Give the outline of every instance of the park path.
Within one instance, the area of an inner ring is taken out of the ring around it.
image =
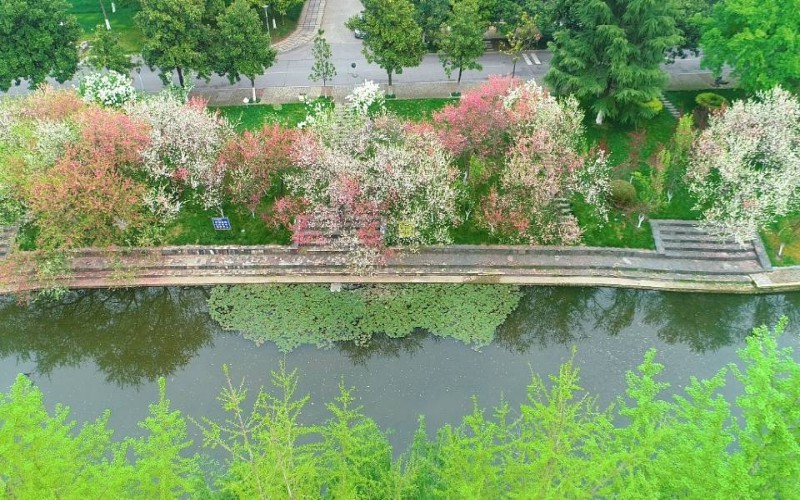
[[[740,246],[720,240],[688,221],[654,221],[657,250],[579,247],[479,246],[461,245],[422,248],[417,251],[397,251],[369,274],[359,275],[349,266],[347,252],[323,248],[300,248],[270,245],[260,246],[192,246],[113,250],[83,250],[71,252],[73,275],[63,284],[74,288],[264,283],[407,282],[447,283],[508,283],[538,285],[604,286],[683,291],[757,293],[800,289],[800,268],[771,269],[759,240]],[[14,284],[8,277],[0,287],[0,293],[37,286]]]
[[[279,53],[287,52],[311,42],[322,25],[323,17],[325,13],[326,0],[307,0],[304,5],[298,20],[297,26],[294,32],[282,40],[281,40],[272,45]]]

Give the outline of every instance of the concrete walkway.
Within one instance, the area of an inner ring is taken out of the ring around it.
[[[117,250],[84,250],[71,252],[72,276],[62,282],[72,288],[233,284],[254,283],[410,282],[445,283],[506,283],[539,285],[603,286],[682,291],[742,293],[763,293],[800,289],[800,268],[769,269],[759,254],[759,243],[734,249],[730,243],[706,240],[711,237],[687,221],[654,221],[661,240],[658,250],[576,247],[466,246],[426,247],[416,252],[398,251],[368,275],[355,274],[345,252],[321,248],[296,248],[280,246],[228,246],[222,247],[190,246]],[[10,276],[0,286],[0,293],[37,289],[37,283],[14,282]],[[685,233],[683,249],[675,248],[675,237],[676,231]]]
[[[307,0],[304,5],[298,20],[297,27],[294,32],[284,39],[277,42],[272,45],[279,53],[284,53],[311,42],[322,25],[323,17],[325,12],[326,0]]]

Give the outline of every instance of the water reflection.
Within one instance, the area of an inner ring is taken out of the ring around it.
[[[625,329],[642,324],[652,329],[661,340],[670,344],[681,343],[698,353],[715,350],[742,340],[754,327],[764,324],[773,325],[783,314],[790,318],[790,330],[797,330],[800,325],[800,293],[776,295],[740,295],[694,294],[600,288],[571,289],[567,288],[527,288],[519,306],[497,331],[497,343],[512,352],[523,353],[533,348],[543,348],[555,344],[569,345],[576,342],[593,332],[615,336]]]
[[[382,334],[372,336],[367,344],[358,344],[354,342],[339,342],[335,343],[336,348],[348,358],[353,365],[360,366],[366,366],[368,361],[373,358],[399,358],[402,354],[411,357],[422,349],[425,345],[427,340],[440,341],[441,337],[433,335],[423,330],[416,329],[412,334],[405,337],[392,337]]]
[[[204,347],[211,345],[213,334],[219,330],[206,311],[206,290],[199,288],[142,288],[125,290],[76,292],[60,303],[35,303],[28,307],[18,306],[9,298],[0,298],[0,358],[16,358],[19,363],[34,362],[36,374],[49,375],[64,367],[75,367],[92,360],[108,381],[123,386],[136,386],[179,371]],[[759,324],[774,324],[782,314],[790,317],[789,331],[800,331],[800,293],[763,296],[684,294],[601,288],[528,287],[518,307],[497,330],[495,346],[519,354],[554,346],[575,344],[590,336],[616,336],[629,329],[634,333],[652,332],[665,343],[687,345],[693,352],[704,353],[738,342]],[[376,336],[366,346],[343,341],[335,346],[352,365],[365,366],[372,359],[411,358],[440,337],[420,331],[403,338]],[[266,356],[254,347],[253,355]]]
[[[211,336],[215,328],[205,311],[205,290],[198,288],[140,288],[110,291],[100,290],[86,290],[73,293],[59,303],[34,303],[28,306],[19,306],[7,297],[0,302],[0,358],[14,355],[20,362],[35,362],[35,374],[49,375],[61,367],[76,367],[86,360],[92,360],[108,381],[123,386],[137,386],[144,382],[172,374],[190,361],[199,349],[211,343]]]

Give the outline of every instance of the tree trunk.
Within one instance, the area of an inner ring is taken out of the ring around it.
[[[392,71],[387,71],[388,79],[388,84],[390,88],[392,85]]]
[[[459,71],[458,76],[457,83],[460,87],[460,82],[462,77],[463,69],[463,67],[461,66],[459,66]]]
[[[599,111],[595,120],[597,125],[603,125],[604,115],[603,111]]]
[[[254,78],[250,78],[252,90],[252,102],[255,103],[257,99],[256,98],[256,92]]]
[[[184,87],[184,79],[182,69],[179,65],[177,68],[176,66],[177,74],[178,72],[179,83],[181,87]]]
[[[515,70],[518,59],[517,57],[513,58],[512,73],[512,78],[516,77],[515,76]]]
[[[782,257],[782,253],[783,253],[785,247],[785,243],[781,243],[779,248],[778,255],[776,255],[780,258]]]

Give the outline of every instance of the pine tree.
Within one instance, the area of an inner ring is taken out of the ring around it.
[[[597,122],[601,124],[605,116],[627,123],[636,123],[655,115],[661,108],[655,103],[667,82],[668,76],[661,68],[666,50],[678,44],[682,40],[675,22],[675,6],[673,0],[563,0],[557,21],[561,27],[554,35],[554,41],[549,44],[553,54],[551,68],[544,80],[558,95],[573,94],[597,114]]]

